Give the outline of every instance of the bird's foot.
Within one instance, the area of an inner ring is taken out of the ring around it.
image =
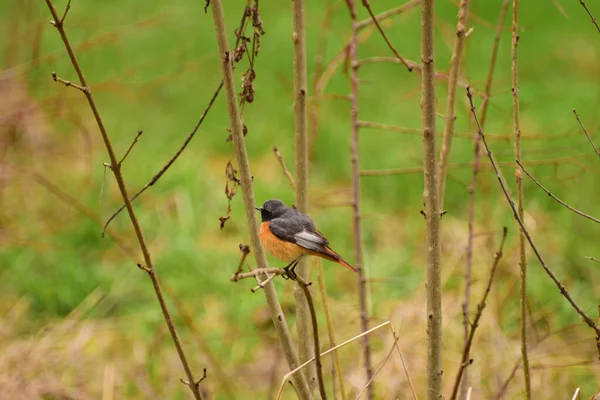
[[[284,268],[285,274],[281,276],[286,280],[290,279],[291,280],[296,280],[297,276],[297,275],[294,271],[294,267],[292,267],[288,266]]]

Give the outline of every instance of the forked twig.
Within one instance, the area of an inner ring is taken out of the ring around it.
[[[239,248],[242,254],[241,258],[235,273],[236,275],[242,272],[243,268],[243,265],[247,257],[250,252],[250,249],[248,245],[241,244],[240,243]]]
[[[568,209],[577,214],[583,217],[593,221],[600,224],[600,220],[577,209],[576,209],[557,197],[540,183],[537,179],[528,172],[519,160],[516,161],[522,171],[539,187],[550,197]]]
[[[137,142],[140,136],[142,135],[143,131],[141,130],[139,130],[136,135],[134,139],[125,153],[122,157],[120,161],[119,160],[119,165],[123,165],[122,164],[133,148]]]
[[[507,227],[503,228],[502,238],[497,252],[496,252],[488,280],[481,300],[477,307],[477,311],[474,319],[470,326],[468,338],[464,346],[459,369],[455,378],[452,394],[450,398],[451,400],[455,400],[461,383],[463,374],[468,366],[472,363],[473,360],[469,358],[474,336],[486,305],[487,298],[489,294],[495,273],[500,260],[503,254],[503,249],[507,234]]]
[[[57,76],[56,72],[52,72],[52,77],[55,82],[61,83],[63,84],[67,87],[72,87],[84,93],[88,92],[88,88],[84,86],[81,86],[71,82],[72,81],[65,80]],[[55,26],[58,24],[54,24]]]
[[[595,145],[592,139],[587,130],[580,119],[579,115],[575,109],[572,110],[580,126],[588,140],[597,156],[600,157],[600,152]]]
[[[367,10],[372,20],[385,41],[390,49],[402,64],[407,68],[408,72],[412,72],[413,67],[407,63],[405,59],[399,54],[390,41],[379,23],[377,16],[375,16],[371,8],[368,0],[362,0],[362,4]]]
[[[98,126],[110,159],[111,168],[128,212],[145,264],[143,268],[147,271],[150,278],[165,321],[187,377],[187,381],[195,384],[189,386],[196,400],[202,400],[203,396],[195,380],[176,329],[164,298],[157,273],[154,267],[150,252],[145,241],[141,227],[128,196],[125,182],[111,142],[93,96],[71,44],[64,29],[64,20],[71,2],[69,2],[61,20],[51,0],[45,0],[53,19],[52,23],[59,33],[63,43],[78,77],[85,96]]]
[[[357,28],[359,31],[377,22],[384,20],[401,13],[420,4],[422,0],[412,0],[402,5],[388,10],[379,14],[374,18],[371,17],[357,23]]]
[[[501,171],[498,166],[488,145],[477,116],[470,88],[467,88],[467,94],[470,104],[472,114],[478,128],[478,132],[481,137],[483,144],[505,197],[513,213],[513,216],[519,225],[542,267],[546,273],[556,285],[562,295],[582,318],[586,323],[596,334],[596,342],[599,354],[600,356],[600,329],[593,319],[575,302],[566,288],[546,263],[541,254],[535,245],[532,238],[522,220],[519,216],[514,203],[511,197],[510,192],[505,182]]]
[[[207,115],[223,86],[223,81],[221,81],[203,113],[198,121],[182,145],[166,164],[154,176],[145,186],[128,200],[132,202],[145,191],[150,187],[154,185],[171,166],[183,152],[192,139]],[[104,226],[102,233],[103,238],[109,223],[127,206],[123,205],[109,217]],[[126,156],[129,152],[129,149],[126,154]]]

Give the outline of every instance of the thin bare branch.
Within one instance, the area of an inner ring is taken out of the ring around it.
[[[316,372],[319,389],[322,400],[327,400],[327,393],[325,388],[322,370],[322,365],[320,351],[320,347],[317,318],[313,300],[309,288],[311,284],[305,281],[301,275],[297,275],[296,280],[302,289],[306,298],[310,313],[313,331],[314,356],[316,367]]]
[[[523,221],[519,216],[516,208],[502,174],[488,145],[477,116],[471,92],[467,87],[467,94],[471,107],[471,111],[474,118],[485,149],[488,157],[494,169],[497,178],[506,199],[513,213],[513,216],[519,225],[542,267],[546,273],[556,285],[562,295],[595,333],[599,356],[600,354],[600,329],[593,319],[575,302],[566,288],[546,263],[525,226]]]
[[[270,267],[265,268],[257,268],[251,271],[244,273],[243,272],[235,273],[229,278],[233,282],[237,282],[243,279],[252,278],[258,278],[265,274],[270,275],[270,274],[277,275],[287,275],[286,271],[282,268]]]
[[[492,46],[491,59],[483,95],[484,97],[484,102],[480,109],[481,117],[481,126],[485,127],[487,112],[490,102],[491,91],[498,53],[500,40],[508,10],[511,0],[504,0],[501,6],[498,21],[496,25],[495,32],[494,41]],[[479,146],[478,140],[480,139],[478,134],[476,140],[476,145]]]
[[[180,339],[165,301],[157,274],[152,261],[151,255],[144,238],[142,230],[128,195],[124,179],[111,142],[91,91],[64,28],[63,21],[59,19],[58,13],[51,0],[45,0],[54,20],[53,24],[58,31],[69,56],[71,62],[78,76],[82,90],[92,111],[102,137],[110,159],[111,169],[114,175],[134,229],[145,264],[143,267],[147,270],[164,317],[166,323],[186,374],[188,382],[196,382],[188,362]],[[204,399],[197,383],[189,386],[196,400]],[[68,10],[64,11],[63,17],[66,16]]]
[[[134,139],[125,153],[119,162],[119,165],[123,165],[122,164],[131,151],[141,135],[142,135],[143,131],[141,130],[139,130],[136,135]]]
[[[595,262],[596,262],[600,263],[600,259],[598,259],[594,257],[588,256],[583,257],[590,260],[591,260]],[[600,309],[599,310],[600,312]]]
[[[464,344],[468,342],[470,322],[468,316],[469,316],[471,289],[471,276],[473,253],[475,209],[476,205],[476,191],[478,176],[480,171],[481,141],[479,134],[474,136],[474,152],[471,183],[468,188],[469,196],[468,223],[468,235],[465,258],[465,269],[464,276],[465,280],[464,299],[462,306],[463,311]],[[510,0],[504,0],[500,10],[499,18],[496,27],[494,41],[492,47],[490,64],[483,95],[484,101],[481,111],[481,125],[484,126],[487,110],[490,103],[489,101],[496,63],[502,29],[507,13]],[[461,399],[466,398],[465,389],[469,384],[469,380],[468,371],[465,371],[464,377],[461,383]],[[455,132],[454,136],[458,137]],[[488,133],[488,138],[491,138]]]
[[[182,153],[190,142],[199,128],[215,101],[223,86],[223,81],[221,81],[217,89],[213,95],[208,105],[198,121],[182,145],[166,164],[161,168],[145,186],[129,199],[131,203],[145,191],[156,183],[177,159]],[[109,217],[104,226],[102,234],[103,238],[108,225],[112,222],[111,221],[127,206],[123,205]]]
[[[358,122],[360,127],[368,128],[391,131],[401,133],[420,135],[421,133],[420,129],[399,126],[371,121],[366,121],[362,120]],[[521,140],[535,141],[543,139],[546,140],[551,140],[573,136],[573,132],[567,132],[563,133],[550,135],[546,134],[536,134],[522,135]],[[486,134],[487,141],[504,141],[508,142],[513,140],[513,134],[503,134]],[[464,139],[477,139],[478,136],[477,132],[455,132],[453,137]],[[490,103],[485,100],[489,95],[484,94],[481,96],[484,100],[484,105]],[[467,85],[460,85],[466,89]],[[441,137],[442,133],[435,135]]]
[[[580,3],[587,13],[591,19],[592,22],[600,34],[600,27],[598,24],[596,19],[591,12],[587,6],[584,0],[579,0]]]
[[[439,161],[439,187],[438,191],[439,195],[440,208],[444,210],[445,189],[446,183],[447,167],[449,160],[452,142],[454,135],[454,130],[456,115],[456,98],[457,86],[462,58],[466,31],[469,12],[470,0],[460,0],[454,47],[454,50],[451,57],[448,84],[448,90],[445,115],[445,123]]]
[[[374,176],[393,175],[397,175],[423,172],[423,167],[408,167],[406,168],[374,170],[360,170],[360,176]],[[581,155],[577,156],[573,156],[551,159],[525,161],[523,165],[530,166],[553,165],[559,165],[569,163],[573,163],[586,157],[586,155]],[[448,165],[448,169],[456,169],[472,167],[472,164],[468,162],[462,162],[458,163],[453,163]],[[507,161],[505,162],[497,162],[498,166],[514,166],[514,161]],[[493,166],[482,165],[479,169],[479,171],[484,171],[493,170]]]
[[[363,394],[371,384],[385,365],[393,353],[395,349],[395,346],[397,342],[397,338],[395,336],[394,339],[394,344],[392,344],[389,351],[384,360],[381,364],[377,369],[374,374],[359,393],[355,399],[359,400]]]
[[[63,79],[57,76],[56,72],[52,72],[52,77],[55,82],[61,83],[65,85],[67,87],[72,87],[84,93],[88,91],[88,87],[78,85],[69,81]]]
[[[282,168],[284,173],[288,180],[290,185],[291,189],[295,191],[296,189],[294,178],[288,169],[282,156],[277,147],[278,146],[274,146],[273,149],[274,154]]]
[[[510,382],[514,377],[521,363],[522,359],[523,358],[519,357],[513,366],[509,375],[504,382],[501,387],[497,394],[494,396],[494,400],[499,400],[503,398],[506,391]]]
[[[318,277],[324,314],[326,319],[328,334],[330,342],[330,347],[336,347],[335,332],[329,309],[329,304],[327,295],[325,282],[323,276],[323,269],[321,259],[317,259],[318,271]],[[334,399],[336,394],[335,387],[335,375],[338,376],[340,391],[340,396],[342,400],[345,400],[345,391],[343,375],[339,358],[337,351],[334,351],[332,355],[334,360],[332,370],[332,376],[334,391],[333,389]]]
[[[406,61],[398,52],[395,48],[390,41],[379,23],[377,18],[371,9],[370,4],[368,0],[362,0],[362,4],[367,10],[372,20],[375,25],[390,49],[394,54],[399,61],[407,68],[408,72],[412,72],[412,66],[406,62]]]
[[[426,317],[427,323],[427,392],[429,400],[439,400],[442,396],[442,316],[441,283],[441,213],[439,201],[439,195],[436,141],[436,99],[435,76],[435,37],[434,30],[435,22],[434,0],[423,0],[421,6],[421,101],[423,132],[423,139],[424,191],[423,195],[426,232],[426,245],[427,271],[426,277],[427,311]]]
[[[586,136],[592,147],[597,156],[600,157],[600,152],[595,145],[592,139],[587,130],[580,119],[579,115],[575,109],[572,110],[581,128]]]
[[[523,372],[525,384],[525,398],[531,400],[531,383],[527,343],[527,263],[525,238],[524,234],[521,230],[519,233],[519,259],[520,281],[520,325],[521,353],[523,360]],[[521,141],[519,98],[518,65],[518,46],[519,40],[518,27],[518,10],[519,0],[513,0],[512,29],[511,64],[513,115],[514,151],[516,163],[520,163],[522,155]],[[515,176],[517,191],[517,211],[520,219],[524,220],[524,196],[521,170],[516,167]]]
[[[68,0],[68,2],[66,6],[62,18],[61,16],[60,23],[61,25],[65,23],[64,22],[71,7],[71,0]]]
[[[396,340],[395,345],[395,346],[399,354],[402,366],[410,386],[412,396],[414,400],[418,400],[418,396],[417,396],[415,388],[413,384],[412,379],[405,362],[403,354],[401,350],[397,341]],[[393,337],[397,338],[399,337],[391,324],[390,323],[390,328],[392,332]]]
[[[293,29],[292,38],[294,53],[294,111],[295,163],[296,182],[295,193],[295,204],[299,211],[308,214],[309,198],[308,130],[308,99],[306,37],[305,0],[292,0]],[[298,279],[293,291],[296,302],[296,327],[298,338],[298,351],[299,361],[303,362],[310,358],[312,345],[310,331],[311,318],[310,301],[307,297],[305,288]],[[296,270],[297,275],[307,282],[308,279],[308,266],[307,259],[303,258],[297,265]],[[312,390],[315,373],[314,369],[310,368],[303,371]],[[317,375],[319,375],[321,366],[320,359],[316,359]],[[322,378],[320,375],[319,386],[321,390]]]
[[[372,25],[376,22],[380,22],[391,17],[402,13],[420,4],[422,0],[412,0],[402,5],[388,10],[377,15],[375,18],[371,17],[362,21],[358,22],[357,27],[358,31]]]
[[[241,273],[243,269],[243,265],[247,257],[250,252],[250,248],[248,245],[240,244],[239,247],[240,251],[242,254],[238,266],[234,275]]]
[[[539,187],[550,197],[568,209],[581,216],[597,223],[600,223],[600,219],[598,219],[577,209],[576,209],[557,197],[546,188],[533,176],[528,172],[518,159],[516,162],[522,171]]]
[[[470,357],[470,352],[472,345],[474,336],[486,305],[487,298],[489,294],[497,266],[503,254],[503,249],[507,234],[507,228],[504,227],[500,244],[497,252],[496,252],[490,273],[482,298],[477,307],[477,311],[470,327],[468,339],[463,348],[461,363],[454,382],[452,393],[450,399],[455,400],[457,396],[459,387],[462,380],[462,376],[466,369],[473,361]]]
[[[353,238],[355,254],[355,266],[357,270],[357,280],[359,295],[360,319],[362,332],[367,331],[369,326],[368,303],[368,289],[363,262],[360,200],[359,133],[359,100],[358,53],[358,25],[356,5],[355,0],[346,0],[352,23],[352,33],[348,45],[347,55],[350,65],[351,107],[351,154],[352,176],[352,199],[353,227],[354,233]],[[373,375],[370,344],[368,336],[364,336],[362,341],[363,346],[364,364],[366,375],[366,380],[370,381]],[[374,387],[369,385],[367,393],[368,400],[374,400]]]

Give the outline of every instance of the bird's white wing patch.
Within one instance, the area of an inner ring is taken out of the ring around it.
[[[304,230],[294,235],[297,244],[308,249],[317,251],[321,250],[323,246],[327,244],[327,241],[323,238],[315,233]]]

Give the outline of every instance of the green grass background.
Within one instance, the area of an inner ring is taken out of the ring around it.
[[[177,381],[182,374],[149,282],[111,238],[100,238],[101,224],[121,203],[111,175],[101,164],[109,161],[91,114],[80,92],[53,83],[50,72],[70,81],[76,77],[58,35],[49,24],[50,14],[41,1],[4,1],[0,4],[1,54],[4,120],[1,128],[3,173],[0,200],[0,306],[11,328],[1,341],[5,349],[23,340],[35,340],[47,327],[62,322],[93,294],[100,298],[79,317],[78,326],[94,326],[96,339],[109,331],[111,346],[89,345],[81,363],[104,360],[120,371],[139,364],[142,371],[118,376],[119,398],[146,398],[135,377],[148,376],[160,398],[184,398],[187,394]],[[193,317],[202,333],[191,332],[175,311],[177,323],[196,372],[208,361],[193,339],[201,334],[234,387],[234,398],[264,398],[269,390],[269,367],[277,365],[276,385],[285,370],[260,294],[250,294],[250,282],[230,283],[229,278],[238,262],[238,244],[249,242],[240,190],[233,200],[231,218],[220,231],[218,217],[225,214],[225,164],[232,153],[224,96],[220,96],[192,142],[168,173],[134,204],[162,281]],[[179,147],[205,107],[221,77],[212,20],[202,1],[148,2],[76,0],[65,24],[118,155],[124,153],[138,129],[145,131],[122,167],[131,193],[145,184]],[[522,135],[541,138],[524,141],[524,161],[557,160],[555,164],[529,168],[554,193],[577,208],[598,214],[598,162],[570,110],[576,108],[593,136],[598,121],[600,37],[577,1],[534,1],[521,3],[519,57]],[[424,224],[421,216],[423,177],[420,173],[361,178],[365,262],[371,279],[370,301],[374,324],[388,319],[403,321],[397,310],[413,307],[416,315],[424,315]],[[246,140],[257,202],[277,197],[291,204],[295,198],[271,151],[276,144],[293,172],[294,143],[292,23],[290,2],[260,2],[265,31],[256,63],[255,102],[245,105]],[[599,267],[582,256],[599,256],[598,227],[566,210],[525,179],[526,219],[544,256],[584,310],[595,317],[600,285]],[[351,208],[331,205],[350,200],[350,109],[344,100],[327,99],[320,102],[320,128],[315,138],[310,168],[312,216],[340,254],[353,262]],[[510,229],[490,316],[499,331],[511,340],[512,361],[518,358],[518,268],[516,258],[517,227],[489,168],[480,174],[476,215],[475,270],[479,290],[503,225]],[[396,64],[371,64],[360,68],[360,119],[420,129],[419,76]],[[532,355],[532,364],[551,364],[567,353],[582,355],[576,361],[595,359],[593,338],[530,254],[529,300],[536,327],[553,333],[570,326],[583,340],[566,344],[560,356],[540,345]],[[459,168],[449,171],[444,218],[444,301],[460,303],[471,169]],[[360,165],[362,169],[408,168],[422,165],[421,137],[363,128],[360,134]],[[483,91],[500,1],[473,2],[462,75],[476,90]],[[323,59],[328,62],[342,49],[351,29],[344,3],[308,2],[306,11],[309,76],[312,80],[327,4],[333,8]],[[323,268],[339,340],[359,333],[358,302],[355,277],[327,262]],[[485,132],[511,136],[510,10],[502,38]],[[554,380],[541,368],[534,386],[566,395],[579,386],[591,393],[598,388],[598,363],[561,370],[568,380]],[[419,61],[419,13],[416,7],[385,24],[386,31],[402,56]],[[436,69],[447,71],[453,44],[457,8],[451,1],[436,3]],[[459,359],[461,312],[454,309],[446,319],[446,393]],[[94,221],[60,199],[22,170],[38,172],[86,208]],[[510,363],[472,383],[484,398],[496,392],[502,377],[510,373]],[[381,37],[373,32],[359,48],[359,57],[392,56]],[[458,89],[456,130],[475,133],[463,88]],[[455,138],[450,163],[472,161],[472,139]],[[65,382],[94,397],[103,391],[92,367],[86,379]],[[343,354],[349,382],[361,381],[358,347]],[[125,213],[110,225],[129,247],[136,249],[133,233]],[[230,44],[243,8],[243,2],[225,2]],[[349,81],[341,66],[326,88],[327,94],[349,94]],[[396,379],[392,369],[377,387],[380,398],[408,395],[390,384]],[[416,352],[411,362],[419,393],[425,394],[423,353]],[[294,326],[292,286],[279,281],[275,284]],[[497,159],[512,162],[512,140],[490,141]],[[206,388],[218,398],[228,398],[210,370]],[[437,83],[439,113],[445,113],[446,80]],[[426,331],[404,332],[423,347]],[[372,2],[375,13],[393,7],[394,1]],[[522,389],[519,371],[511,387],[518,398]],[[144,361],[129,359],[137,346],[143,347]],[[502,168],[512,189],[514,168]],[[383,333],[373,346],[382,352]],[[17,313],[14,305],[24,303],[25,311]],[[438,132],[443,130],[443,117],[438,118]],[[59,11],[67,1],[56,1]],[[369,16],[360,8],[360,19]]]

